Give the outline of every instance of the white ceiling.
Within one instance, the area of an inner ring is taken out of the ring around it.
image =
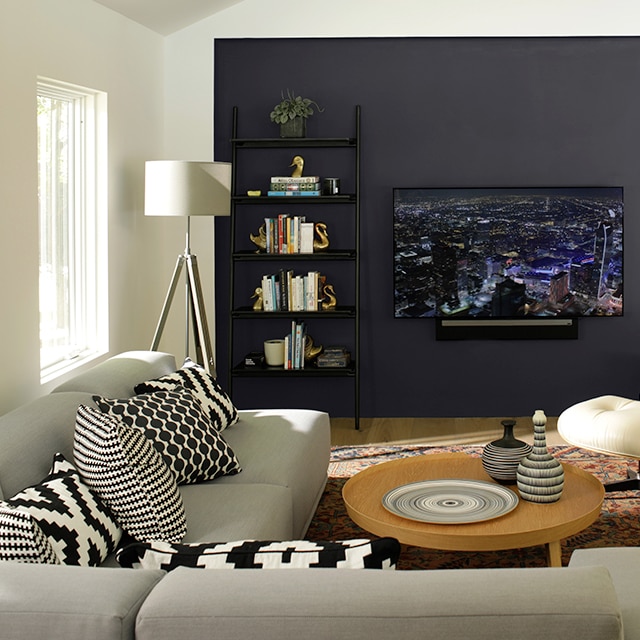
[[[243,0],[94,0],[94,1],[119,13],[141,24],[162,35],[168,35],[234,5],[239,3]]]

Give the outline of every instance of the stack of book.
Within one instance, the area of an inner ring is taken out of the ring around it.
[[[318,368],[346,368],[350,362],[350,353],[342,346],[327,346],[324,350],[318,357],[316,361]]]
[[[266,244],[266,252],[280,254],[313,253],[314,222],[307,222],[305,216],[292,216],[288,214],[279,214],[278,216],[265,218]]]
[[[270,180],[270,189],[267,194],[270,196],[321,196],[320,176],[289,177],[285,176],[272,176]]]
[[[281,270],[277,274],[263,275],[261,283],[263,298],[263,311],[318,311],[324,294],[322,290],[327,278],[316,271],[311,271],[304,275],[295,275],[293,270]]]
[[[284,347],[285,353],[284,370],[304,369],[304,351],[306,339],[306,326],[304,322],[291,321],[291,332],[284,337],[285,343]]]

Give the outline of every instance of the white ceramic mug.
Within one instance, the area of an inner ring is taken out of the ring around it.
[[[268,366],[284,366],[284,339],[273,339],[264,341],[264,348],[265,360]]]

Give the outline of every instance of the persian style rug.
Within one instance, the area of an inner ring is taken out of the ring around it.
[[[453,452],[460,452],[481,457],[482,446],[462,446],[439,447],[416,445],[401,446],[355,446],[333,447],[327,485],[306,536],[313,541],[375,537],[354,524],[347,514],[342,498],[342,488],[349,477],[368,466],[404,457]],[[600,516],[592,525],[577,535],[562,541],[562,562],[566,567],[573,549],[586,548],[640,545],[640,491],[606,493]],[[513,567],[546,567],[546,551],[544,546],[510,550],[481,552],[463,552],[432,550],[403,544],[398,569],[500,568]],[[563,463],[574,465],[592,474],[604,483],[625,479],[629,465],[636,465],[637,461],[597,453],[571,446],[549,447],[549,451]]]

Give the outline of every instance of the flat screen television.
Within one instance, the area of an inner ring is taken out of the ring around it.
[[[393,193],[394,235],[394,306],[396,318],[435,318],[466,321],[481,320],[576,318],[590,316],[621,316],[623,312],[623,187],[590,188],[394,188]]]

